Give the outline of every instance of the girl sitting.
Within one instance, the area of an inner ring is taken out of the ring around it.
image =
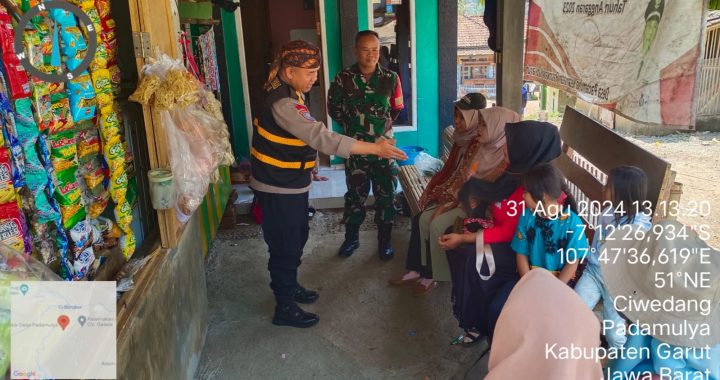
[[[577,293],[591,310],[596,306],[599,301],[603,300],[603,327],[606,323],[613,326],[609,331],[603,331],[610,347],[621,348],[627,340],[626,335],[620,331],[625,331],[625,320],[619,315],[614,306],[613,298],[608,292],[600,266],[599,259],[601,252],[601,246],[608,234],[620,226],[633,224],[638,225],[647,231],[651,226],[651,211],[643,207],[646,200],[647,186],[647,176],[640,168],[633,166],[619,166],[610,171],[607,183],[603,191],[603,199],[612,203],[600,213],[598,223],[599,227],[594,236],[587,265],[575,288]]]
[[[576,213],[575,201],[570,194],[565,194],[566,198],[562,205],[558,200],[563,194],[564,176],[551,164],[541,164],[523,174],[522,183],[525,190],[523,197],[526,206],[520,217],[515,235],[511,243],[511,248],[516,252],[517,268],[521,277],[535,267],[544,268],[556,275],[562,282],[567,283],[574,278],[578,265],[585,257],[589,249],[587,239],[584,232],[584,223]]]

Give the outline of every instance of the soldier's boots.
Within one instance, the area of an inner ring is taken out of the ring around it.
[[[305,328],[313,326],[319,322],[319,316],[313,313],[309,313],[304,311],[295,303],[291,297],[277,298],[277,304],[272,322],[274,325],[281,326],[289,326],[299,328]]]
[[[379,258],[383,261],[387,261],[391,260],[394,256],[394,251],[391,245],[392,223],[382,224],[378,225],[378,254]]]
[[[341,246],[339,250],[338,255],[344,257],[348,257],[352,255],[359,246],[359,231],[360,225],[347,223],[349,224],[345,224],[345,239]]]

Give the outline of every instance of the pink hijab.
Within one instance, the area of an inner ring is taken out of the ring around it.
[[[481,120],[487,127],[488,141],[480,146],[473,160],[470,170],[475,177],[480,179],[484,179],[490,176],[506,158],[505,149],[506,142],[505,135],[505,124],[521,121],[520,115],[509,109],[502,107],[492,107],[477,111],[480,115]]]
[[[499,317],[496,327],[489,360],[489,373],[484,380],[532,379],[537,380],[577,380],[581,379],[598,380],[603,378],[601,364],[594,360],[580,359],[576,360],[555,358],[553,354],[546,355],[546,348],[556,345],[552,352],[559,353],[561,348],[579,347],[591,352],[600,345],[600,326],[596,317],[572,289],[544,269],[533,269],[520,280],[513,290]]]

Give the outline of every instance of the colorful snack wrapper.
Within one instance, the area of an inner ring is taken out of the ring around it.
[[[126,260],[129,260],[136,248],[136,240],[135,236],[131,231],[127,231],[124,235],[120,237],[119,242],[120,248]]]
[[[77,223],[73,228],[69,230],[69,234],[72,248],[75,253],[78,254],[87,248],[91,246],[92,240],[92,229],[90,224],[86,219]]]
[[[44,62],[41,43],[41,39],[40,35],[38,31],[32,30],[26,30],[23,35],[23,42],[27,56],[30,62],[34,67],[38,68],[44,66]]]
[[[35,193],[42,189],[46,186],[47,180],[48,179],[47,172],[42,167],[26,166],[25,169],[25,181],[27,186],[31,192]]]
[[[91,73],[93,82],[96,92],[96,96],[98,104],[101,108],[101,112],[103,107],[112,106],[114,98],[110,73],[107,69],[99,69]]]
[[[111,13],[109,0],[95,0],[95,6],[102,21],[104,19],[110,18]]]
[[[70,102],[67,94],[63,92],[53,93],[50,97],[51,103],[51,108],[54,119],[55,122],[50,126],[49,133],[53,134],[71,130],[73,129],[74,125],[70,112]]]
[[[57,210],[52,206],[45,192],[46,191],[38,191],[34,197],[34,201],[36,213],[36,219],[39,224],[44,224],[57,221],[60,217]]]
[[[24,68],[21,64],[16,55],[13,54],[3,53],[2,59],[7,77],[11,98],[16,99],[25,98],[31,96],[30,82],[29,84],[28,76]]]
[[[62,217],[62,224],[65,229],[72,229],[78,223],[86,218],[86,213],[84,205],[79,201],[75,204],[69,205],[60,205],[60,210]]]
[[[95,95],[90,76],[85,72],[84,74],[68,83],[67,87],[68,87],[72,117],[77,124],[81,121],[92,119],[95,115],[96,107],[96,102]]]
[[[95,259],[94,251],[92,245],[81,252],[76,258],[73,264],[74,272],[74,279],[78,280],[82,279],[86,277]]]
[[[101,194],[104,189],[103,183],[105,178],[104,172],[100,167],[96,171],[88,173],[83,176],[85,183],[90,192],[95,196]]]
[[[100,217],[107,207],[109,203],[109,195],[107,191],[103,191],[101,194],[93,198],[93,200],[89,203],[88,210],[88,216],[92,219]]]
[[[61,206],[72,206],[80,203],[81,197],[82,196],[75,174],[76,168],[74,168],[56,173],[57,181],[55,191],[55,198]]]
[[[12,203],[16,201],[16,196],[15,189],[13,185],[13,178],[10,157],[8,150],[3,147],[0,147],[0,204]]]
[[[21,252],[25,252],[26,250],[24,235],[25,228],[19,207],[14,202],[13,203],[0,205],[0,241]]]
[[[90,71],[94,72],[98,70],[105,69],[108,67],[108,54],[107,49],[104,43],[100,42],[97,46],[96,53],[93,61],[91,62]]]
[[[110,182],[109,191],[112,198],[115,202],[119,204],[126,201],[127,188],[128,184],[128,179],[127,174],[122,166],[113,171],[110,178]]]
[[[116,97],[120,94],[121,90],[120,85],[122,81],[122,76],[118,64],[108,66],[108,70],[110,74],[113,87],[113,93]]]
[[[54,8],[50,10],[50,16],[53,21],[59,24],[63,27],[76,27],[77,23],[74,16],[71,12],[62,9]]]
[[[115,218],[117,223],[121,230],[125,233],[132,232],[130,227],[132,220],[132,216],[133,210],[129,203],[124,201],[117,204],[114,210]]]
[[[62,51],[64,56],[68,57],[68,61],[66,62],[68,69],[73,70],[79,65],[87,51],[88,46],[86,41],[82,34],[81,30],[76,26],[66,27],[61,29],[60,34],[62,41]],[[70,63],[70,59],[80,60],[75,64]]]
[[[122,232],[113,221],[105,217],[97,217],[99,218],[89,220],[97,229],[101,231],[103,238],[108,239],[116,239],[121,238]]]
[[[34,137],[38,135],[39,131],[32,112],[32,101],[28,98],[24,98],[15,100],[15,125],[17,137],[22,144]]]
[[[52,161],[61,160],[70,161],[74,166],[78,165],[75,162],[77,155],[77,140],[74,132],[70,131],[55,134],[48,137],[48,141],[50,145],[50,156]]]
[[[103,150],[106,162],[107,162],[112,176],[119,167],[124,169],[125,159],[125,150],[122,142],[119,135],[114,135],[108,140],[106,140],[103,146]]]
[[[90,161],[98,155],[100,151],[100,138],[96,135],[91,135],[89,136],[83,136],[84,138],[78,141],[77,149],[78,151],[78,160],[81,164]]]

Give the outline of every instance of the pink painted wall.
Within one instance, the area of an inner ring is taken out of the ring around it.
[[[282,45],[290,41],[290,30],[295,29],[314,29],[316,24],[315,14],[316,10],[303,10],[303,0],[267,0],[270,17],[271,41],[273,54],[279,51]]]

